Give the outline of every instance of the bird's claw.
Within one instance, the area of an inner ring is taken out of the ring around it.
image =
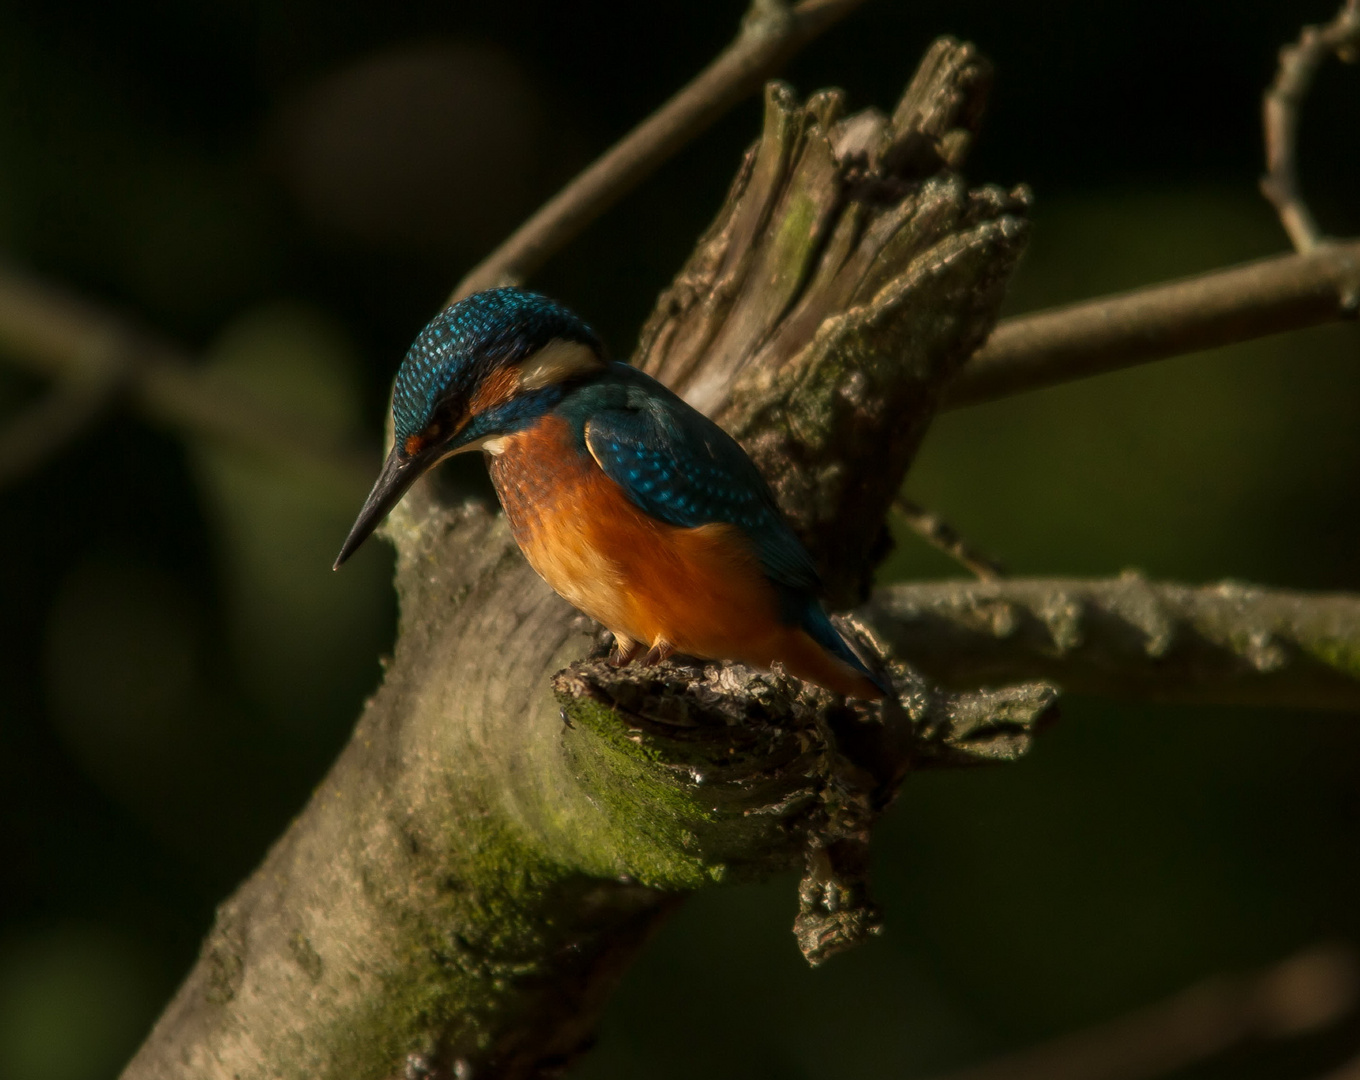
[[[643,665],[648,667],[653,666],[669,658],[676,650],[669,642],[657,642],[646,654],[641,661]]]
[[[629,665],[638,655],[642,649],[641,643],[635,642],[630,642],[626,645],[621,644],[616,638],[614,648],[607,661],[610,666],[619,668]]]

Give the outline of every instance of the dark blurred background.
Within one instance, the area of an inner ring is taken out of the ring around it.
[[[741,3],[384,2],[0,1],[0,254],[169,333],[232,379],[337,432],[378,444],[387,384],[406,345],[460,276],[545,197],[700,68],[734,33]],[[213,911],[305,800],[345,738],[394,634],[389,550],[370,544],[341,576],[328,569],[356,506],[301,483],[284,468],[154,428],[125,413],[105,420],[0,497],[0,1079],[91,1080],[116,1073],[190,964]],[[813,973],[790,936],[794,881],[713,892],[691,902],[630,976],[582,1077],[914,1077],[976,1061],[1130,1009],[1213,972],[1250,969],[1317,940],[1360,941],[1360,717],[1241,709],[1170,708],[1074,698],[1030,759],[1012,767],[914,777],[877,839],[877,879],[888,935]],[[890,107],[933,35],[968,36],[996,62],[999,77],[971,177],[1035,188],[1035,238],[1009,301],[1015,312],[1282,251],[1286,240],[1254,186],[1261,167],[1259,101],[1280,44],[1334,13],[1332,0],[1146,0],[1138,5],[873,0],[786,70],[800,92],[840,84],[855,106]],[[1231,577],[1305,588],[1360,589],[1360,332],[1337,325],[1176,360],[943,417],[907,488],[1020,573],[1114,574],[1126,567],[1193,582]],[[715,210],[760,116],[746,103],[559,256],[535,284],[577,306],[625,357],[640,321]],[[1360,71],[1333,63],[1321,73],[1303,123],[1303,180],[1326,230],[1360,233]],[[1360,1047],[1355,1019],[1326,1035],[1240,1050],[1187,1076],[1315,1076]],[[883,578],[950,576],[958,570],[904,534]],[[12,415],[44,390],[0,360],[0,418]]]

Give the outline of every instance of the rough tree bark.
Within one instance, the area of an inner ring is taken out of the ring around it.
[[[876,928],[863,880],[868,829],[912,764],[1008,758],[1021,752],[1056,696],[1044,683],[957,693],[934,690],[901,663],[889,666],[902,698],[883,710],[856,709],[790,679],[715,664],[621,673],[587,660],[600,636],[526,567],[499,515],[426,484],[409,496],[386,528],[398,551],[399,634],[384,680],[331,773],[255,874],[222,906],[198,963],[126,1073],[127,1077],[539,1076],[557,1070],[587,1046],[604,1000],[635,951],[687,890],[806,864],[798,939],[814,962]],[[944,39],[933,47],[891,118],[873,111],[845,117],[839,92],[820,92],[803,105],[780,83],[767,88],[764,134],[745,160],[725,205],[648,324],[636,359],[728,425],[762,465],[842,601],[862,598],[885,535],[882,521],[946,382],[988,332],[1025,234],[1025,193],[970,187],[957,175],[983,103],[988,69],[970,46]]]
[[[944,582],[891,586],[878,591],[857,614],[885,654],[907,656],[929,676],[949,685],[976,686],[1022,679],[1049,679],[1069,691],[1151,701],[1315,708],[1360,712],[1360,596],[1270,589],[1231,580],[1202,588],[1150,581],[1134,571],[1113,580],[1039,579],[991,582]]]

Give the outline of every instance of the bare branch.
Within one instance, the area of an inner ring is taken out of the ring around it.
[[[737,37],[713,62],[652,115],[638,125],[544,205],[459,283],[449,298],[449,304],[480,289],[523,282],[586,227],[658,167],[750,93],[803,46],[858,7],[864,0],[805,0],[789,9],[783,0],[753,0]]]
[[[1360,309],[1360,239],[1320,246],[1305,254],[1283,255],[1112,296],[1001,320],[984,346],[971,357],[947,392],[943,408],[957,408],[1155,360],[1342,319],[1355,319]]]
[[[893,507],[904,521],[921,539],[958,563],[982,581],[999,581],[1007,576],[1005,569],[998,561],[980,552],[971,545],[945,519],[900,495],[893,501]]]
[[[365,491],[371,480],[372,456],[339,444],[330,432],[317,430],[214,373],[195,366],[189,356],[174,345],[133,326],[116,314],[0,263],[0,354],[7,360],[63,384],[87,387],[100,385],[109,357],[118,357],[129,399],[150,419],[190,435],[221,441],[308,472],[319,482],[350,498]]]
[[[113,404],[127,384],[128,367],[120,355],[110,353],[95,357],[59,378],[52,389],[0,431],[0,487],[32,471],[98,421]]]
[[[1357,973],[1354,957],[1347,949],[1323,945],[1297,954],[1256,975],[1205,980],[1166,1000],[1109,1021],[949,1075],[946,1080],[1145,1080],[1176,1072],[1254,1039],[1293,1037],[1324,1029],[1350,1011],[1355,1005]]]
[[[943,408],[958,408],[1154,360],[1356,316],[1360,309],[1360,241],[1324,245],[1305,255],[1285,255],[1122,294],[1002,320],[948,388]],[[301,462],[347,492],[364,490],[372,468],[365,455],[335,444],[329,435],[314,433],[239,388],[192,369],[185,353],[126,324],[119,316],[0,263],[0,359],[57,378],[117,345],[132,361],[133,396],[149,417],[195,435],[206,434],[276,460]]]
[[[1325,27],[1305,26],[1297,43],[1281,48],[1276,78],[1262,99],[1267,171],[1261,182],[1261,191],[1274,206],[1293,245],[1299,252],[1307,253],[1323,242],[1323,236],[1303,198],[1298,184],[1296,155],[1300,108],[1318,68],[1330,54],[1352,63],[1360,56],[1360,0],[1347,0],[1335,19]]]
[[[1043,679],[1070,691],[1148,700],[1360,710],[1360,596],[1266,589],[1229,582],[1203,587],[1151,582],[1133,573],[1112,580],[1020,579],[991,583],[965,581],[900,585],[880,589],[857,613],[884,653],[904,659],[950,686],[975,686]]]

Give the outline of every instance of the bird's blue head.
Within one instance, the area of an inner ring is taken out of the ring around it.
[[[336,561],[336,568],[361,544],[421,474],[449,455],[484,448],[496,453],[499,439],[531,424],[562,399],[567,385],[604,368],[603,347],[594,332],[576,314],[546,297],[518,288],[500,288],[477,293],[445,309],[420,332],[408,351],[397,374],[392,403],[395,440],[382,471]]]

